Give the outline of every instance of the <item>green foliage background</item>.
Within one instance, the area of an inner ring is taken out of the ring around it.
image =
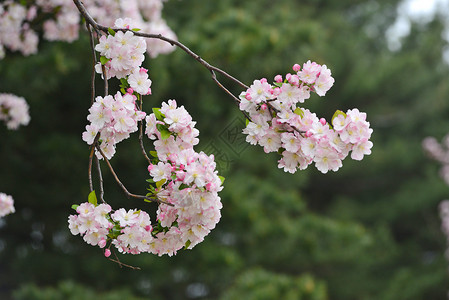
[[[356,107],[366,112],[373,128],[373,154],[360,162],[346,160],[340,172],[323,175],[313,168],[291,175],[277,169],[276,154],[266,155],[260,147],[224,143],[220,137],[229,124],[234,127],[242,117],[232,100],[210,80],[209,72],[180,50],[146,62],[153,80],[153,95],[145,98],[146,111],[169,99],[175,99],[190,111],[200,130],[200,150],[213,145],[220,149],[221,173],[226,177],[225,188],[220,194],[223,203],[222,218],[216,229],[199,245],[172,258],[147,255],[119,257],[124,263],[142,267],[141,271],[126,269],[104,259],[100,250],[84,243],[79,236],[72,236],[66,226],[71,204],[87,201],[88,192],[87,169],[88,147],[81,139],[90,102],[89,88],[91,60],[86,33],[74,44],[41,42],[39,55],[24,58],[10,53],[0,64],[0,92],[11,92],[27,98],[31,109],[31,124],[14,133],[0,126],[1,146],[0,191],[13,195],[17,212],[3,219],[0,229],[0,299],[297,299],[392,300],[445,299],[449,285],[445,258],[446,240],[440,229],[438,203],[448,195],[448,188],[438,176],[438,165],[425,157],[421,148],[421,140],[429,134],[440,138],[449,130],[449,65],[442,61],[442,52],[448,43],[441,38],[445,16],[438,16],[430,23],[413,23],[410,35],[402,40],[402,49],[392,52],[388,48],[384,33],[395,20],[398,1],[309,0],[305,1],[280,0],[238,1],[171,0],[165,4],[164,15],[181,41],[208,61],[249,84],[255,79],[288,73],[292,65],[309,59],[328,65],[337,81],[325,98],[312,97],[305,105],[328,120],[336,109],[345,110]],[[121,143],[112,162],[128,189],[136,193],[145,193],[146,166],[135,137]],[[127,200],[104,167],[107,200],[114,207],[154,209],[150,204]],[[236,95],[241,89],[225,80]]]

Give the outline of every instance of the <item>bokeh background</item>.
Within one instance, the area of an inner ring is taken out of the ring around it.
[[[394,0],[276,0],[238,1],[170,0],[164,5],[165,18],[180,40],[211,63],[249,84],[255,79],[289,72],[292,65],[310,59],[330,67],[336,82],[324,99],[314,96],[305,103],[306,107],[329,120],[336,109],[358,108],[366,112],[373,128],[373,153],[360,162],[346,160],[341,170],[324,175],[313,168],[290,175],[277,168],[277,154],[264,154],[262,148],[242,143],[244,119],[230,98],[212,82],[208,71],[180,50],[168,55],[146,60],[153,83],[153,95],[145,98],[145,111],[169,99],[175,99],[190,111],[200,131],[200,149],[215,152],[221,174],[226,177],[225,188],[220,194],[223,204],[221,221],[204,242],[173,257],[120,255],[124,263],[140,267],[140,271],[122,268],[104,258],[100,249],[88,245],[78,236],[72,236],[66,225],[71,205],[86,201],[88,193],[87,165],[89,148],[81,139],[90,102],[89,88],[91,59],[87,34],[72,44],[41,42],[39,55],[25,57],[9,53],[0,63],[0,92],[11,92],[28,99],[31,111],[31,124],[14,132],[0,126],[0,191],[14,196],[16,212],[0,220],[0,299],[276,299],[395,300],[446,299],[449,286],[446,256],[446,239],[440,229],[438,203],[449,196],[449,189],[438,176],[439,165],[426,157],[421,147],[422,138],[431,135],[441,139],[449,129],[449,87],[448,46],[447,5],[420,14],[421,7],[429,8],[433,1],[418,0],[422,5],[410,12],[402,1]],[[148,173],[135,136],[118,145],[118,152],[111,162],[130,191],[145,194]],[[104,166],[105,198],[112,206],[155,210],[154,205],[126,199]],[[223,80],[236,95],[241,89],[231,82]]]

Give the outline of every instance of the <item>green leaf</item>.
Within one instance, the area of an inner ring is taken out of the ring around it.
[[[249,119],[246,119],[245,124],[247,127],[250,122]]]
[[[147,179],[146,182],[150,183],[154,183],[154,180],[152,179]]]
[[[108,32],[110,35],[115,36],[116,32],[111,28],[108,28]]]
[[[189,185],[183,183],[179,186],[179,190],[182,190],[186,188],[189,188]]]
[[[164,183],[165,185],[166,180],[167,179],[163,179],[159,181],[157,182],[156,183],[156,187],[159,189]]]
[[[140,28],[133,28],[132,31],[137,32],[141,30]]]
[[[191,245],[191,241],[189,240],[188,239],[185,245],[184,249],[186,249]]]
[[[104,65],[110,60],[104,56],[101,56],[100,59],[101,64]]]
[[[123,87],[119,90],[123,93],[121,94],[126,94],[126,91]]]
[[[278,83],[279,82],[275,82],[274,85],[278,87],[280,87],[284,84],[282,82]]]
[[[300,108],[296,108],[294,111],[294,113],[298,115],[302,118],[303,118],[304,114],[303,110]]]
[[[161,139],[164,140],[169,138],[171,134],[171,133],[166,126],[165,126],[161,124],[157,124],[156,126],[158,130],[161,134]]]
[[[164,121],[165,115],[160,112],[160,108],[152,108],[153,112],[155,115],[157,120],[162,121]]]
[[[75,210],[80,206],[76,204],[75,204],[70,207]]]
[[[97,206],[97,198],[95,192],[96,191],[92,191],[88,196],[88,202],[94,205],[95,206]]]
[[[333,115],[331,119],[331,123],[333,123],[333,120],[340,115],[342,115],[346,118],[347,116],[343,111],[337,110]]]
[[[157,158],[158,158],[158,156],[157,151],[150,151],[149,154],[154,157]]]
[[[220,178],[222,185],[224,183],[225,179],[225,177],[221,176],[217,176]]]

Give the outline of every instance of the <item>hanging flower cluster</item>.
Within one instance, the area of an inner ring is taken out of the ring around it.
[[[15,212],[14,203],[13,198],[10,196],[4,193],[1,193],[0,191],[0,217],[3,217],[7,215]]]
[[[166,202],[159,205],[157,212],[157,222],[152,224],[149,216],[145,211],[120,209],[114,212],[108,204],[97,204],[95,193],[91,193],[87,202],[75,207],[78,214],[69,216],[69,227],[73,235],[81,234],[86,243],[104,248],[109,242],[109,246],[105,251],[106,256],[110,255],[109,247],[113,245],[122,253],[138,254],[143,252],[147,252],[159,255],[173,255],[183,247],[190,249],[202,241],[216,225],[221,217],[220,210],[222,206],[218,192],[222,190],[223,177],[218,176],[213,155],[209,156],[202,152],[198,153],[194,151],[193,146],[199,143],[198,137],[199,131],[194,127],[195,123],[183,106],[178,107],[175,100],[169,100],[168,104],[163,102],[161,109],[153,109],[154,113],[147,116],[146,133],[150,139],[154,140],[155,151],[150,152],[154,158],[148,169],[151,177],[148,197]]]
[[[137,93],[141,95],[147,95],[152,93],[150,87],[152,83],[148,77],[147,70],[141,67],[145,58],[144,54],[147,48],[144,38],[135,36],[132,31],[128,31],[124,32],[120,31],[117,32],[111,31],[109,35],[100,37],[100,43],[96,45],[95,50],[101,53],[101,62],[96,65],[96,72],[103,75],[102,64],[106,71],[106,80],[114,77],[121,79],[125,79],[128,85]],[[117,19],[115,23],[115,27],[131,27],[132,19]]]
[[[13,130],[17,129],[21,125],[26,125],[30,122],[29,108],[27,103],[23,97],[19,97],[15,95],[6,93],[0,93],[0,120],[5,121],[8,128]]]
[[[86,131],[82,133],[82,138],[87,144],[92,145],[98,133],[100,134],[99,141],[100,147],[105,155],[108,159],[112,158],[116,151],[114,146],[123,140],[128,138],[130,134],[138,130],[138,122],[144,119],[146,114],[137,109],[135,102],[136,96],[128,93],[123,95],[118,91],[114,97],[110,95],[104,97],[98,96],[90,109],[87,119],[92,123],[86,126]],[[99,159],[104,158],[97,150],[96,154]]]
[[[78,39],[81,21],[77,8],[72,0],[52,0],[18,1],[7,0],[0,3],[0,59],[4,57],[6,48],[12,51],[20,51],[24,56],[36,53],[38,49],[39,35],[34,31],[42,29],[44,39],[51,41],[62,41],[71,42]],[[86,1],[85,5],[94,19],[107,26],[112,26],[117,18],[123,16],[134,19],[135,26],[145,31],[163,35],[176,41],[176,36],[162,17],[163,0],[97,0],[95,1]],[[150,39],[145,42],[148,46],[148,52],[152,57],[172,52],[175,48],[168,43],[155,39]],[[42,28],[39,27],[43,19]]]
[[[276,75],[274,85],[268,83],[266,79],[255,80],[248,90],[240,95],[240,109],[248,113],[250,120],[243,132],[247,135],[246,139],[250,144],[263,146],[265,153],[278,152],[281,156],[278,167],[283,168],[285,172],[295,173],[297,169],[304,169],[313,162],[319,171],[326,173],[330,170],[337,171],[342,165],[342,161],[352,150],[351,159],[360,160],[371,153],[372,142],[369,140],[372,132],[370,125],[366,120],[366,114],[361,112],[357,109],[349,110],[345,113],[339,110],[335,113],[330,124],[323,118],[318,118],[315,114],[304,108],[297,107],[297,103],[304,103],[310,96],[310,92],[314,92],[320,96],[324,96],[334,83],[331,72],[326,66],[309,61],[301,66],[297,64],[293,65],[294,74],[286,74],[285,79],[280,75]]]

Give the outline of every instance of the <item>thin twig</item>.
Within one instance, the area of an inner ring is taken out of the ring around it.
[[[91,192],[93,191],[92,174],[92,163],[95,147],[100,137],[100,133],[97,133],[97,134],[91,147],[89,156],[88,171],[88,176],[90,191]]]
[[[140,123],[139,139],[141,149],[144,156],[149,164],[151,164],[151,161],[149,157],[147,156],[145,148],[143,142],[143,122],[141,119]],[[144,99],[140,98],[140,111],[142,111],[143,105],[143,100]]]
[[[99,178],[100,186],[100,200],[104,203],[106,203],[104,199],[104,187],[103,182],[102,173],[98,157],[95,157],[96,164],[97,166],[97,170]]]
[[[141,270],[141,268],[140,267],[136,267],[122,263],[119,259],[115,253],[115,251],[113,251],[114,255],[117,258],[115,259],[109,258],[107,259],[118,264],[121,269],[122,267],[122,266],[130,268],[136,270]]]
[[[91,30],[91,25],[87,23],[86,22],[86,27],[89,33],[89,39],[92,52],[93,61],[92,65],[91,84],[91,104],[92,106],[95,100],[95,74],[96,76],[95,66],[97,62],[97,59],[95,51],[94,40],[93,33]]]
[[[96,147],[97,149],[103,157],[109,169],[117,183],[122,189],[128,198],[134,198],[144,200],[148,200],[171,206],[173,206],[173,204],[164,201],[159,199],[156,197],[151,197],[140,195],[133,194],[128,191],[124,185],[119,179],[112,166],[107,158],[104,153],[98,145]]]
[[[211,65],[197,54],[195,53],[186,46],[180,42],[176,40],[171,39],[160,34],[151,34],[139,32],[135,32],[130,29],[120,28],[112,28],[112,30],[117,31],[132,31],[134,35],[143,37],[148,38],[159,39],[179,48],[185,52],[196,60],[211,72],[213,77],[214,71],[219,73],[238,84],[243,88],[248,89],[248,86],[226,72],[216,67]],[[100,30],[107,33],[109,28],[105,26],[98,24],[87,11],[83,5],[80,0],[73,0],[78,9],[85,19],[87,23],[91,24],[95,29]],[[220,83],[219,85],[222,89],[223,86]],[[217,83],[217,79],[213,80]]]

